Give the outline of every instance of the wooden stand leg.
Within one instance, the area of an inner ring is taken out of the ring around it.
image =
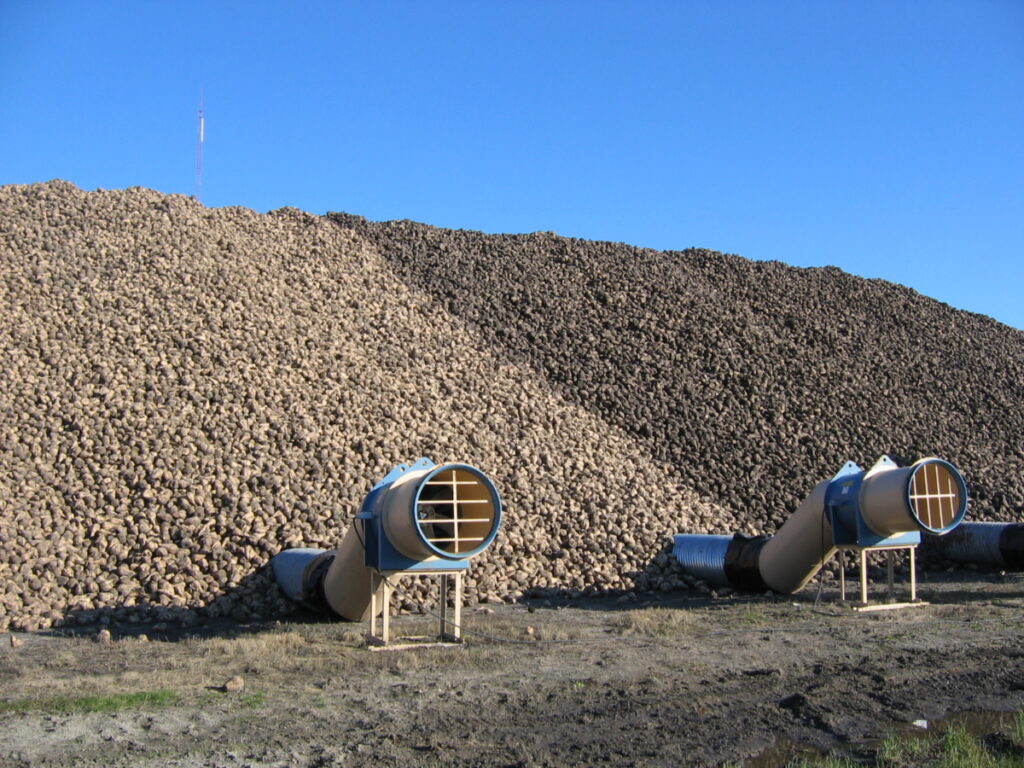
[[[454,608],[453,607],[454,621],[452,627],[452,638],[456,641],[461,642],[462,636],[462,632],[461,628],[462,620],[463,586],[462,573],[459,572],[454,575],[455,583]]]
[[[859,555],[860,563],[860,581],[861,603],[866,605],[868,601],[867,596],[868,592],[867,581],[867,551],[861,548]]]
[[[371,601],[370,616],[370,638],[377,638],[377,623],[380,606],[379,594],[380,586],[380,575],[375,571],[371,571],[370,576]]]
[[[894,580],[894,556],[892,550],[886,550],[887,572],[887,581],[888,595],[890,599],[895,599]]]
[[[911,602],[917,601],[916,590],[916,547],[909,547],[910,585],[910,596]]]
[[[448,634],[448,626],[449,622],[448,618],[449,588],[449,575],[443,575],[440,577],[439,614],[440,620],[438,634],[442,642]]]
[[[388,643],[390,639],[390,613],[391,587],[388,579],[382,579],[382,639],[384,644]]]
[[[840,549],[838,552],[839,566],[840,590],[840,600],[845,603],[846,599],[845,563],[845,551]]]
[[[439,634],[442,641],[461,642],[461,614],[463,594],[462,572],[441,575],[440,593],[441,597]]]

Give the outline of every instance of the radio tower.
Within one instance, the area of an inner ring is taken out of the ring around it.
[[[197,150],[196,173],[196,197],[197,201],[202,202],[202,168],[203,154],[204,132],[205,122],[203,106],[203,92],[201,87],[198,114],[198,131]]]

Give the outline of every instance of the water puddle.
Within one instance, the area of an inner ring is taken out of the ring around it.
[[[797,760],[804,760],[812,765],[824,757],[824,753],[810,746],[796,742],[784,737],[778,737],[774,743],[763,752],[738,764],[745,768],[778,768]]]
[[[937,740],[951,728],[962,728],[967,734],[992,743],[994,747],[1021,756],[1024,751],[1018,744],[1024,741],[1024,718],[1016,712],[984,711],[954,713],[935,721],[917,720],[912,723],[896,724],[892,727],[892,734],[906,740]],[[776,768],[803,761],[812,766],[818,764],[826,757],[826,753],[816,748],[780,736],[763,752],[740,763],[741,768]],[[853,743],[835,750],[836,755],[861,756],[879,753],[884,740],[876,740],[862,743]]]

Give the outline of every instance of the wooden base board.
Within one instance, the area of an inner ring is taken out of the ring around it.
[[[871,612],[889,610],[894,610],[906,608],[919,607],[929,605],[928,601],[916,601],[912,602],[885,603],[873,604],[861,604],[850,606],[853,611],[860,612]]]
[[[433,636],[416,636],[396,638],[395,642],[383,643],[379,637],[368,636],[368,651],[390,651],[429,648],[465,648],[465,644],[460,640],[439,640]]]

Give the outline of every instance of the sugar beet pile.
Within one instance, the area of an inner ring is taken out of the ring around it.
[[[0,339],[0,627],[32,628],[99,617],[193,620],[196,615],[271,615],[290,611],[263,566],[286,546],[334,547],[369,486],[395,465],[422,457],[475,464],[496,481],[506,505],[506,523],[494,546],[474,562],[467,589],[470,599],[493,600],[528,594],[685,586],[663,552],[666,535],[683,531],[772,530],[816,483],[851,458],[865,464],[884,451],[904,460],[937,453],[961,465],[971,485],[975,518],[1020,519],[1022,512],[1024,335],[988,319],[954,310],[901,287],[826,270],[802,270],[699,250],[665,253],[541,234],[493,237],[402,222],[376,224],[343,213],[320,218],[288,208],[264,215],[240,208],[206,209],[195,201],[142,189],[84,192],[65,182],[0,188]]]

